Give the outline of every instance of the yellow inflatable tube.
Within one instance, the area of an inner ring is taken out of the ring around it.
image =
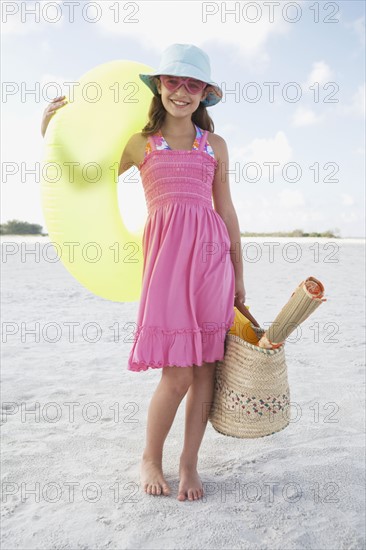
[[[41,197],[46,226],[51,240],[64,266],[83,286],[98,296],[114,301],[136,301],[140,299],[143,266],[142,245],[143,230],[133,234],[125,227],[119,211],[117,188],[119,163],[125,145],[132,134],[140,131],[147,121],[147,113],[152,97],[151,92],[139,79],[138,73],[151,72],[152,68],[146,65],[125,60],[118,60],[99,65],[82,76],[67,99],[68,103],[56,112],[49,124],[44,139],[45,150],[42,166]]]
[[[258,345],[259,340],[254,330],[252,329],[250,320],[245,317],[235,306],[234,308],[235,316],[233,324],[230,328],[229,333],[235,335],[244,340],[254,345]],[[249,310],[249,306],[244,306],[248,308]]]

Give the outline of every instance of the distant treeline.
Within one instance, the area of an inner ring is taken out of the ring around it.
[[[49,234],[42,231],[42,226],[38,224],[33,224],[16,220],[11,220],[4,224],[0,224],[0,235],[37,235],[46,236]],[[301,229],[297,229],[291,232],[253,233],[255,232],[242,232],[239,234],[243,237],[317,237],[336,238],[340,238],[339,231],[338,229],[321,232],[311,232],[309,233],[305,232]]]
[[[296,229],[296,230],[288,232],[259,233],[247,232],[242,232],[239,234],[243,237],[303,237],[317,237],[336,238],[340,238],[339,230],[329,230],[322,232],[305,232],[300,229]]]
[[[4,224],[0,224],[0,235],[38,235],[45,236],[49,234],[42,232],[42,226],[38,224],[33,224],[17,220],[10,220]]]

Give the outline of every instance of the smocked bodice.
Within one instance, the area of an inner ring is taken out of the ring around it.
[[[157,208],[170,203],[194,203],[212,209],[212,184],[217,162],[208,149],[207,136],[208,132],[200,130],[196,125],[197,133],[195,143],[196,147],[191,150],[173,150],[167,147],[161,147],[163,137],[161,134],[149,136],[144,159],[139,166],[148,211],[149,215]],[[156,144],[160,145],[159,150]]]

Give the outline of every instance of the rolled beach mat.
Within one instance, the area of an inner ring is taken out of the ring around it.
[[[259,341],[258,345],[263,348],[270,349],[274,349],[282,344],[290,334],[296,330],[299,325],[303,322],[319,307],[322,302],[327,301],[324,297],[324,287],[322,283],[314,277],[309,277],[301,282],[292,294],[289,300],[279,313],[274,321]]]

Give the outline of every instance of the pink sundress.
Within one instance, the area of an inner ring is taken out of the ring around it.
[[[204,131],[196,125],[196,137],[192,150],[171,150],[160,131],[153,136],[149,136],[146,146],[144,159],[139,166],[148,212],[142,240],[144,262],[143,267],[142,286],[133,345],[128,358],[128,370],[137,371],[170,366],[187,367],[223,359],[225,337],[235,318],[234,303],[235,275],[230,253],[230,238],[224,221],[214,209],[212,201],[212,183],[218,163],[207,140],[208,131]]]

